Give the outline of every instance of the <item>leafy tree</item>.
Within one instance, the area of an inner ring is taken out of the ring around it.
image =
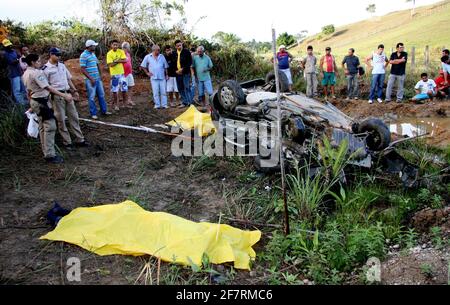
[[[241,40],[236,34],[232,33],[227,33],[220,31],[215,34],[212,37],[213,42],[215,42],[225,47],[230,47],[234,45],[238,45],[242,43]]]
[[[284,32],[279,35],[277,39],[277,44],[278,46],[282,45],[289,46],[295,43],[296,41],[295,37],[293,35],[289,34],[286,32]]]
[[[135,33],[154,29],[158,29],[162,31],[168,31],[168,24],[175,12],[179,13],[181,17],[180,23],[173,28],[181,29],[186,22],[184,15],[184,0],[181,4],[174,1],[171,2],[162,0],[150,0],[145,2],[137,0],[98,0],[100,5],[100,11],[102,23],[103,36],[105,41],[111,37],[122,39],[133,37]],[[146,40],[154,43],[155,40],[147,35]]]
[[[331,34],[335,32],[335,28],[333,24],[329,24],[331,25],[327,25],[323,27],[322,28],[322,33],[326,35],[327,35]]]
[[[370,13],[372,16],[376,11],[376,5],[374,4],[369,4],[367,8],[366,7],[366,11]]]

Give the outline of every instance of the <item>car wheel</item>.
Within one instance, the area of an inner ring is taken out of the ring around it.
[[[367,132],[368,134],[366,141],[367,147],[371,150],[376,151],[380,151],[388,147],[391,141],[391,136],[389,128],[380,119],[368,119],[362,122],[359,126],[359,133],[363,133]]]
[[[241,87],[236,81],[232,80],[228,80],[222,83],[221,83],[218,89],[218,99],[221,107],[225,110],[229,111],[233,111],[237,105],[245,103],[245,95]]]
[[[289,81],[286,75],[281,71],[278,72],[279,77],[280,89],[281,92],[289,92]],[[266,76],[266,78],[265,80],[267,84],[271,82],[273,82],[275,85],[275,73],[274,71],[270,71]],[[276,86],[274,85],[272,89],[272,92],[276,92]]]

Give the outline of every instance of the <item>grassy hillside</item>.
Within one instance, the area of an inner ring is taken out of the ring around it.
[[[438,57],[443,46],[450,47],[450,0],[446,0],[432,5],[417,8],[414,17],[411,17],[410,10],[397,11],[381,17],[375,17],[359,22],[339,27],[337,27],[335,32],[329,35],[319,34],[309,37],[303,41],[300,45],[289,50],[295,55],[301,56],[305,54],[307,45],[313,45],[315,49],[315,54],[323,54],[325,47],[330,46],[339,61],[347,52],[348,48],[352,47],[356,49],[356,53],[361,57],[366,57],[376,48],[378,44],[383,43],[388,54],[398,41],[405,43],[406,50],[410,52],[412,46],[416,47],[416,65],[420,66],[423,62],[425,46],[429,44],[430,50],[430,58],[432,66],[436,66],[440,57]]]

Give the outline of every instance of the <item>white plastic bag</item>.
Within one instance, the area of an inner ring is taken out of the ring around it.
[[[32,112],[28,111],[24,114],[26,114],[29,120],[27,131],[27,132],[30,137],[37,138],[39,134],[39,129],[38,118],[36,114]]]

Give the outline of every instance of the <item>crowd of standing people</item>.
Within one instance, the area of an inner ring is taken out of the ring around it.
[[[62,146],[68,150],[89,145],[80,128],[78,112],[74,103],[80,99],[78,91],[72,80],[72,75],[61,60],[61,50],[55,47],[49,50],[47,63],[42,64],[39,54],[30,54],[26,45],[16,49],[8,39],[4,39],[2,43],[5,51],[4,56],[8,65],[8,74],[12,95],[16,103],[29,108],[28,112],[37,114],[40,140],[45,161],[52,163],[62,163],[64,159],[55,152],[55,136],[57,129],[62,138]],[[154,108],[159,109],[171,106],[187,107],[194,103],[196,90],[198,94],[198,104],[206,106],[206,94],[212,95],[213,89],[210,72],[213,67],[211,59],[205,52],[204,46],[200,46],[191,51],[185,48],[181,40],[176,40],[173,49],[167,44],[162,55],[159,45],[153,45],[150,52],[144,58],[140,67],[148,77],[153,94]],[[110,89],[112,96],[112,111],[119,112],[122,107],[131,108],[136,105],[132,98],[132,89],[135,85],[130,43],[112,40],[106,56],[106,62],[110,76]],[[106,116],[113,115],[108,109],[99,61],[95,53],[98,43],[89,39],[85,43],[85,50],[80,54],[79,63],[86,90],[91,119],[97,120],[99,114]],[[98,101],[99,110],[95,101]]]
[[[45,160],[52,163],[60,163],[64,160],[55,153],[55,136],[57,129],[61,136],[65,149],[72,150],[76,147],[89,146],[80,128],[78,114],[75,103],[80,97],[77,89],[73,82],[71,73],[61,61],[61,50],[55,47],[50,49],[48,61],[43,65],[39,55],[30,53],[25,45],[16,50],[8,39],[4,39],[2,43],[4,47],[12,95],[17,104],[29,106],[29,112],[33,112],[38,116],[40,141]],[[181,40],[175,40],[174,47],[166,45],[162,53],[159,45],[153,45],[138,67],[148,76],[153,95],[154,109],[166,109],[170,107],[187,107],[195,103],[201,106],[206,106],[206,94],[213,95],[213,86],[211,77],[212,61],[202,46],[188,50]],[[384,45],[380,44],[377,49],[364,60],[371,73],[371,83],[368,104],[375,102],[383,103],[382,99],[387,67],[391,65],[384,102],[391,102],[394,87],[396,87],[396,99],[399,103],[403,101],[408,56],[402,43],[397,43],[395,52],[388,57],[384,51]],[[132,98],[132,90],[135,85],[130,43],[112,40],[106,58],[110,76],[110,89],[112,96],[112,111],[119,112],[122,107],[132,108],[136,105]],[[312,46],[307,46],[307,53],[300,63],[306,82],[306,95],[313,98],[318,97],[318,74],[320,74],[324,97],[336,98],[335,93],[336,78],[340,76],[338,65],[330,47],[325,47],[325,53],[318,61]],[[79,63],[84,79],[91,119],[98,120],[98,113],[107,117],[113,113],[108,111],[99,60],[94,52],[99,43],[88,39],[85,43],[85,49],[80,56]],[[446,49],[442,51],[440,76],[434,80],[429,79],[427,73],[423,73],[414,88],[417,94],[411,99],[416,101],[434,98],[439,95],[443,97],[449,97],[450,51]],[[354,49],[350,48],[341,63],[347,83],[347,99],[359,100],[359,79],[366,73]],[[280,72],[285,74],[291,92],[293,83],[290,67],[293,57],[283,44],[276,55],[276,59]],[[195,102],[196,90],[199,95]]]
[[[408,54],[405,50],[404,44],[400,42],[396,46],[396,50],[388,57],[384,51],[385,47],[382,43],[366,58],[364,62],[371,73],[371,82],[368,103],[373,104],[375,100],[379,103],[391,102],[394,89],[396,89],[396,102],[401,103],[404,99],[406,72],[406,66],[408,59]],[[303,74],[306,84],[306,96],[314,98],[319,97],[318,89],[318,76],[320,76],[323,89],[323,95],[325,99],[331,98],[336,99],[335,91],[336,79],[340,75],[336,61],[330,47],[325,47],[325,54],[318,59],[314,54],[313,46],[308,46],[305,55],[300,62],[299,68],[303,70]],[[410,100],[415,101],[432,99],[437,96],[445,98],[450,97],[450,66],[449,49],[443,49],[441,63],[442,67],[436,80],[428,79],[428,74],[424,72],[414,88],[416,95]],[[357,101],[360,97],[359,87],[360,79],[366,72],[358,56],[355,55],[355,48],[350,48],[340,64],[345,76],[347,85],[347,100],[353,99]],[[285,74],[288,81],[290,90],[292,89],[292,77],[290,66],[293,57],[283,44],[276,55],[279,71]],[[385,99],[383,102],[383,94],[387,70],[391,65],[385,93]]]

